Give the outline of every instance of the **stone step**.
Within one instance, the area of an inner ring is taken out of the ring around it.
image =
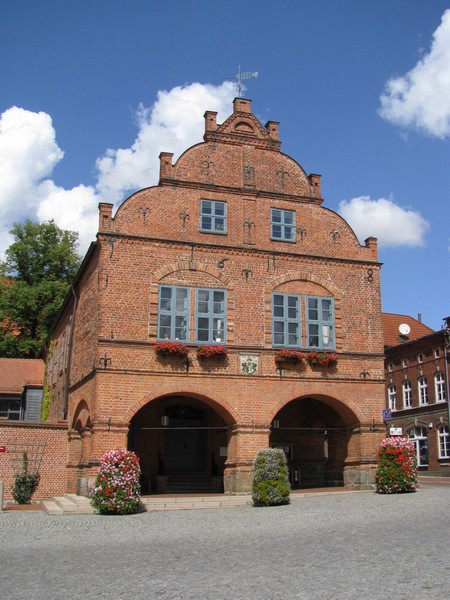
[[[204,509],[209,508],[222,508],[247,505],[252,504],[251,496],[247,495],[227,496],[219,494],[216,495],[213,494],[204,496],[152,496],[142,497],[141,501],[147,511],[174,510]],[[42,501],[45,510],[48,515],[60,515],[93,514],[97,512],[90,504],[89,498],[72,494],[67,494]]]

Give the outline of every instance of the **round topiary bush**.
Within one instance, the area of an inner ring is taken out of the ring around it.
[[[388,494],[414,492],[418,488],[417,465],[413,442],[401,437],[390,437],[384,439],[378,452],[378,463],[376,477],[377,493]]]
[[[252,497],[254,506],[272,506],[290,504],[290,484],[288,479],[287,462],[285,454],[282,449],[273,448],[269,448],[260,451],[257,456],[254,463],[255,473],[252,488]]]
[[[138,513],[141,508],[140,495],[140,476],[141,472],[138,458],[134,452],[119,449],[106,452],[100,462],[100,469],[96,479],[96,483],[91,500],[91,505],[102,514],[112,514],[121,515]]]

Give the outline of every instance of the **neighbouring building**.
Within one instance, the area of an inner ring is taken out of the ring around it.
[[[368,238],[363,246],[340,215],[323,206],[320,175],[308,175],[294,159],[280,152],[279,123],[270,120],[264,127],[253,114],[250,100],[236,97],[231,116],[219,125],[216,112],[206,111],[204,141],[189,148],[174,162],[171,153],[160,153],[160,183],[129,196],[113,215],[113,205],[100,203],[98,239],[90,247],[56,325],[47,364],[51,401],[50,420],[67,419],[69,447],[67,490],[87,494],[94,481],[101,455],[111,448],[131,448],[140,456],[144,492],[215,489],[231,494],[251,490],[253,461],[260,448],[280,446],[286,451],[293,487],[340,485],[361,489],[374,485],[377,447],[384,436],[382,415],[385,399],[383,328],[380,295],[380,271],[376,239]]]
[[[45,366],[44,361],[39,359],[18,359],[0,358],[0,419],[5,420],[30,421],[40,421],[43,393]]]
[[[448,388],[449,342],[449,331],[450,319],[446,319],[446,327],[438,331],[434,331],[416,319],[403,315],[385,313],[383,317],[384,325],[387,408],[391,413],[386,423],[389,432],[394,428],[395,434],[407,437],[414,443],[417,459],[419,474],[435,476],[450,476],[450,446]]]

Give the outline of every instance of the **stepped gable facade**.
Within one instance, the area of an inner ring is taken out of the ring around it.
[[[292,487],[339,485],[362,488],[373,485],[377,448],[383,435],[381,417],[384,401],[383,337],[380,292],[380,266],[374,237],[361,245],[350,227],[339,215],[323,206],[319,174],[308,175],[294,159],[280,152],[279,125],[271,120],[264,128],[252,112],[251,100],[236,98],[231,116],[220,125],[214,112],[206,111],[204,141],[186,150],[174,163],[172,153],[161,152],[159,184],[134,193],[114,213],[112,204],[100,203],[98,240],[90,247],[58,322],[48,360],[48,377],[51,382],[51,420],[67,419],[69,443],[67,490],[87,494],[96,474],[100,457],[108,449],[128,447],[138,453],[143,471],[143,491],[170,491],[183,484],[192,492],[200,485],[232,494],[251,490],[253,461],[258,450],[271,446],[283,447],[287,455]],[[182,345],[183,355],[159,352],[161,344]],[[197,355],[200,348],[210,356]]]

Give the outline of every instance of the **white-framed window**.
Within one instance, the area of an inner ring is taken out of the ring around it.
[[[413,442],[415,450],[417,461],[418,466],[424,466],[428,465],[428,442],[426,429],[423,427],[415,427],[409,430],[409,439]]]
[[[426,377],[421,376],[418,380],[418,386],[419,404],[422,405],[428,404],[428,388],[427,381]]]
[[[435,374],[434,378],[435,390],[435,402],[445,402],[446,398],[445,380],[443,374],[439,372]]]
[[[212,233],[216,233],[225,234],[227,231],[227,202],[207,200],[201,200],[200,217],[200,231]]]
[[[295,347],[304,347],[308,349],[313,349],[331,350],[335,348],[334,324],[334,303],[333,298],[315,297],[303,297],[299,295],[275,293],[272,296],[272,342],[274,346]],[[305,310],[305,321],[304,325],[305,339],[302,341],[302,302]]]
[[[418,364],[419,363],[423,363],[423,354],[421,353],[419,353],[417,357]]]
[[[177,286],[159,286],[157,340],[163,340],[204,343],[226,343],[226,291],[221,289],[213,289],[193,288]],[[190,307],[195,301],[195,317],[194,332],[190,328]]]
[[[403,368],[407,368],[407,358],[403,358],[402,361],[402,366]]]
[[[437,348],[434,348],[434,358],[439,358],[440,356],[440,351],[439,347],[435,347]]]
[[[410,408],[412,405],[412,391],[411,382],[407,380],[402,383],[403,406],[405,408]]]
[[[388,388],[388,405],[391,410],[396,410],[396,387],[394,384],[390,384]]]
[[[271,209],[271,239],[287,241],[292,242],[296,242],[296,216],[294,211],[277,209]]]
[[[438,436],[439,458],[450,458],[450,441],[449,428],[444,425],[440,425],[437,432]]]
[[[387,368],[388,372],[392,372],[393,368],[393,364],[392,361],[389,361],[387,364]]]

